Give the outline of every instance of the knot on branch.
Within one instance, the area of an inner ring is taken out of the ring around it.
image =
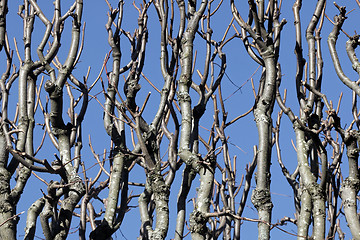
[[[44,85],[44,88],[46,92],[50,93],[54,91],[55,89],[55,85],[51,80],[47,80]]]
[[[203,160],[203,164],[207,165],[205,166],[210,166],[212,170],[213,170],[216,164],[216,155],[212,153],[213,154],[206,155]]]
[[[342,25],[342,24],[345,20],[346,18],[347,20],[346,13],[346,7],[342,6],[341,7],[339,6],[335,3],[334,3],[335,5],[338,9],[340,13],[339,14],[334,16],[334,20],[335,24],[339,24]]]
[[[3,200],[4,201],[0,201],[0,213],[2,213],[11,212],[13,209],[12,205],[9,201]]]
[[[261,210],[271,210],[273,207],[273,203],[272,205],[270,191],[266,189],[254,189],[252,193],[251,200],[254,206],[258,211]]]
[[[141,89],[141,85],[139,84],[138,83],[135,79],[131,79],[127,81],[126,82],[126,83],[124,87],[124,92],[128,98],[131,97],[135,97],[136,93]]]
[[[310,184],[309,184],[304,187],[310,194],[313,200],[314,199],[325,199],[325,194],[324,190],[320,185],[315,182],[314,182]]]
[[[154,194],[154,201],[159,200],[168,202],[169,199],[168,199],[170,192],[169,186],[165,184],[164,180],[163,180],[162,176],[156,173],[152,172],[153,173],[149,175],[149,180],[151,184],[151,189]]]
[[[70,187],[70,191],[71,190],[77,193],[78,196],[83,196],[85,194],[86,190],[85,191],[85,186],[80,176],[76,175],[72,175],[69,180]],[[75,199],[73,199],[75,201],[72,203],[76,204],[77,203]]]
[[[352,67],[355,71],[359,73],[360,71],[360,63],[359,62],[355,62],[352,66]]]
[[[110,157],[113,159],[118,157],[120,158],[124,158],[127,156],[122,152],[126,149],[122,149],[120,146],[115,146],[114,148],[110,150]]]
[[[45,91],[49,93],[50,100],[51,99],[56,99],[62,97],[63,93],[62,88],[58,86],[53,82],[49,80],[47,81],[46,82],[44,86],[45,90]]]
[[[260,52],[260,54],[264,61],[265,60],[270,58],[274,58],[275,56],[274,50],[273,43],[271,38],[267,38],[270,40],[267,40],[267,47],[263,50]]]
[[[342,195],[345,191],[349,191],[349,189],[351,189],[355,191],[357,193],[360,189],[360,181],[359,179],[355,179],[350,177],[347,177],[343,182],[340,191],[340,195]]]
[[[29,120],[28,116],[23,116],[19,118],[19,127],[23,125],[28,126]]]
[[[263,122],[270,124],[271,124],[272,120],[271,117],[268,116],[262,112],[258,111],[257,112],[255,109],[254,114],[255,119],[254,119],[257,124],[260,123],[265,123]]]
[[[199,172],[204,166],[203,162],[201,158],[201,154],[197,155],[191,152],[188,149],[180,148],[178,154],[180,158],[186,165],[191,167],[191,170],[195,172],[195,173],[199,173]]]
[[[114,92],[115,92],[115,87],[111,84],[109,84],[107,88],[107,92],[108,94]],[[111,76],[111,73],[110,74]]]
[[[1,169],[0,172],[0,194],[4,194],[8,192],[9,192],[10,185],[9,185],[8,181],[11,177],[10,173],[4,169]]]
[[[198,173],[203,166],[202,165],[198,160],[199,159],[195,156],[197,155],[191,154],[186,164],[192,166],[192,167],[194,170],[194,171]]]
[[[344,209],[349,208],[356,207],[357,205],[355,200],[347,198],[348,199],[344,199],[343,202],[343,207]]]
[[[53,128],[52,133],[55,134],[53,135],[57,137],[63,135],[68,135],[68,130],[66,129],[57,128]]]
[[[158,229],[158,228],[156,229],[149,234],[150,235],[149,239],[152,240],[161,240],[166,238],[166,234],[164,234],[164,230],[162,229]]]
[[[191,98],[189,94],[189,93],[181,91],[182,92],[178,91],[177,94],[178,101],[181,103],[182,102],[191,102]]]
[[[61,123],[60,122],[60,126],[59,124],[57,128],[54,124],[52,132],[54,135],[54,136],[58,137],[62,135],[64,135],[68,136],[70,133],[73,126],[71,123],[68,123],[65,127],[65,124]],[[50,115],[50,117],[55,118],[57,118],[59,114],[51,112]]]
[[[334,16],[334,20],[335,24],[339,25],[343,23],[346,18],[347,20],[347,17],[343,15],[339,14],[341,15],[336,15]]]
[[[359,149],[357,148],[353,148],[355,149],[347,149],[347,156],[350,157],[357,158],[359,155]]]
[[[205,214],[197,210],[194,210],[190,215],[189,219],[190,225],[190,229],[191,233],[196,233],[200,234],[204,236],[206,234],[207,230],[206,224],[208,220],[208,219]]]

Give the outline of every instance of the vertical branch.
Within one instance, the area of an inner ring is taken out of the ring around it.
[[[5,45],[6,37],[6,16],[8,12],[8,6],[7,8],[8,0],[1,0],[0,3],[0,51],[2,50]]]
[[[7,0],[0,1],[0,52],[5,52],[6,56],[6,67],[1,76],[0,83],[1,95],[0,100],[1,104],[0,131],[0,198],[0,222],[5,222],[0,227],[0,238],[7,238],[16,239],[16,218],[11,219],[15,212],[16,211],[11,199],[9,198],[10,194],[10,184],[11,174],[7,168],[9,157],[8,147],[12,145],[10,137],[8,133],[9,129],[8,118],[8,102],[9,92],[6,86],[6,82],[9,78],[12,65],[12,58],[6,32],[6,14],[8,10],[7,7]]]
[[[270,239],[270,227],[271,215],[273,205],[271,200],[270,191],[270,170],[271,160],[272,138],[272,115],[276,94],[277,64],[276,47],[274,43],[279,44],[279,39],[272,39],[264,33],[266,31],[261,21],[260,15],[256,14],[256,7],[253,1],[249,1],[249,7],[254,23],[255,32],[253,32],[252,27],[242,19],[232,0],[231,2],[232,12],[239,25],[249,33],[256,43],[256,47],[264,63],[264,70],[260,82],[263,81],[263,87],[260,88],[254,108],[254,112],[255,121],[257,126],[259,139],[257,159],[257,170],[256,187],[253,192],[251,198],[252,202],[258,211],[259,219],[262,221],[258,223],[258,239]],[[277,23],[278,14],[275,14],[274,2],[270,2],[270,8],[273,12],[268,14],[273,17],[269,22],[268,31],[272,32],[274,20]],[[279,38],[281,32],[278,32],[276,37]],[[261,9],[262,5],[259,5],[259,12]]]
[[[52,234],[60,239],[65,239],[69,231],[72,218],[72,213],[76,205],[85,193],[85,188],[72,163],[70,135],[71,124],[65,125],[62,115],[63,109],[63,88],[67,79],[70,75],[75,66],[75,60],[78,54],[80,38],[80,29],[82,16],[83,2],[82,0],[76,0],[72,15],[73,19],[72,27],[71,42],[68,54],[64,64],[60,68],[56,80],[53,71],[55,70],[50,70],[51,80],[48,80],[45,84],[45,89],[49,94],[51,106],[50,118],[52,129],[58,140],[61,163],[64,167],[66,175],[62,176],[64,181],[71,184],[68,188],[68,192],[62,202],[58,218],[56,223],[58,227],[53,230]],[[55,18],[59,19],[61,14],[60,9],[60,1],[55,1]]]
[[[329,34],[327,42],[328,44],[329,50],[335,70],[339,78],[345,85],[351,89],[359,96],[360,96],[360,87],[355,81],[351,81],[345,74],[342,69],[340,61],[337,52],[336,47],[336,43],[342,26],[346,18],[346,11],[344,7],[339,8],[340,13],[339,15],[335,17],[335,23],[332,32]]]
[[[360,239],[360,222],[357,216],[357,201],[356,197],[360,189],[358,165],[359,152],[354,149],[358,149],[358,139],[359,141],[358,131],[349,129],[343,130],[340,125],[340,118],[333,114],[334,125],[337,132],[339,132],[346,145],[348,162],[349,164],[349,175],[343,182],[341,186],[340,193],[343,202],[346,219],[354,239]],[[346,76],[341,67],[336,48],[336,43],[341,29],[346,17],[346,12],[345,7],[341,7],[335,4],[341,14],[335,17],[335,21],[333,29],[328,38],[328,44],[333,63],[337,74],[340,80],[355,93],[359,96],[360,89],[356,81],[352,81]],[[346,46],[347,54],[353,65],[353,69],[359,74],[359,63],[354,50],[358,44],[358,36],[355,36],[347,41]],[[356,103],[353,102],[353,108]],[[356,113],[354,119],[356,122]]]
[[[192,165],[196,168],[200,167],[197,161],[195,161],[199,159],[190,152],[191,144],[190,142],[192,130],[192,119],[191,98],[189,94],[189,88],[192,82],[191,78],[192,74],[193,48],[193,43],[195,36],[195,34],[199,24],[199,21],[203,14],[207,5],[207,0],[202,1],[198,11],[194,13],[194,16],[192,16],[188,23],[187,29],[185,31],[181,43],[182,51],[180,55],[181,63],[181,73],[179,81],[179,86],[178,97],[180,105],[182,116],[180,137],[179,150],[179,155],[182,160],[187,164]],[[191,4],[188,5],[192,8]]]
[[[97,239],[108,238],[117,230],[119,226],[115,226],[116,215],[117,211],[120,190],[123,183],[123,175],[126,171],[127,173],[126,164],[127,157],[121,151],[126,149],[125,136],[125,131],[124,122],[121,121],[124,117],[120,116],[120,126],[117,129],[117,121],[114,117],[115,101],[120,75],[120,62],[121,58],[120,43],[120,33],[123,15],[123,7],[124,3],[123,1],[119,1],[117,9],[113,9],[109,4],[109,14],[108,21],[106,25],[106,29],[108,33],[108,42],[112,50],[112,72],[109,73],[109,83],[105,99],[104,108],[104,128],[116,147],[111,152],[112,166],[107,203],[107,207],[105,210],[104,218],[100,225],[90,234],[90,239]],[[112,25],[115,21],[117,16],[115,33],[112,29]]]
[[[314,13],[306,30],[306,38],[308,43],[309,61],[309,85],[315,87],[317,83],[316,80],[317,80],[316,73],[316,40],[314,34],[317,23],[318,24],[322,12],[325,7],[325,4],[326,0],[319,0],[317,3]],[[314,93],[310,92],[309,95],[309,100],[308,100],[306,105],[307,107],[307,111],[311,112],[315,100],[315,96]]]
[[[298,239],[307,238],[312,216],[314,220],[313,239],[325,239],[325,184],[327,177],[327,153],[319,138],[320,119],[322,118],[322,108],[323,104],[320,98],[316,93],[320,93],[322,78],[322,57],[320,41],[320,35],[326,1],[318,0],[314,13],[306,30],[306,39],[308,44],[309,58],[309,84],[311,90],[307,99],[301,83],[303,76],[305,61],[303,58],[302,49],[300,12],[302,1],[296,1],[293,6],[295,22],[296,38],[295,52],[297,60],[297,71],[295,77],[297,96],[300,107],[300,117],[295,117],[291,110],[286,110],[288,116],[293,123],[296,139],[297,156],[300,179],[300,189],[299,194],[301,205],[297,221],[298,231]],[[322,161],[321,178],[321,184],[316,183],[319,175],[318,153]],[[320,23],[315,35],[315,29],[320,20]],[[313,113],[314,103],[316,103],[315,110]],[[309,129],[305,126],[308,125]]]
[[[294,3],[293,7],[294,17],[294,21],[296,36],[295,53],[297,61],[296,69],[297,67],[295,78],[297,94],[298,101],[301,107],[301,109],[305,109],[306,108],[305,103],[306,102],[305,98],[305,94],[302,87],[301,82],[303,78],[303,74],[305,62],[305,59],[303,58],[302,39],[300,12],[302,4],[302,0],[298,0]]]

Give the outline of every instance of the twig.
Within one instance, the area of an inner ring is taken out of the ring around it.
[[[26,211],[23,211],[19,213],[11,217],[10,217],[4,221],[4,222],[0,224],[0,228],[1,227],[6,223],[11,220],[18,217],[20,215],[24,213]]]

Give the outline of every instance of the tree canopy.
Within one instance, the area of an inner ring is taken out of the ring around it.
[[[97,1],[40,1],[32,0],[14,1],[0,0],[0,127],[0,239],[145,239],[253,239],[266,240],[271,238],[300,239],[360,239],[360,224],[358,206],[360,185],[358,160],[359,156],[360,124],[357,102],[360,95],[360,64],[355,50],[360,43],[357,31],[360,9],[360,0],[329,2],[325,0],[311,1],[252,0],[246,1],[203,0],[199,1],[136,0],[132,2],[111,0]]]

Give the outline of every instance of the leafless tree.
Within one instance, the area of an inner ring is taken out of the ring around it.
[[[184,1],[150,0],[129,2],[104,0],[91,4],[107,7],[107,19],[102,30],[89,26],[85,28],[86,2],[75,0],[71,3],[55,0],[52,5],[34,0],[23,0],[18,9],[17,16],[22,22],[22,29],[6,20],[13,10],[7,0],[0,0],[1,107],[0,132],[0,239],[66,239],[75,234],[81,239],[112,239],[122,226],[129,226],[126,213],[137,211],[141,222],[137,239],[240,239],[243,231],[246,238],[257,236],[259,240],[269,240],[274,229],[281,230],[288,238],[307,239],[345,239],[345,233],[360,240],[360,225],[358,207],[360,185],[358,159],[359,155],[360,125],[357,100],[360,95],[360,64],[356,55],[356,47],[360,44],[359,35],[350,36],[345,29],[347,21],[360,12],[360,0],[345,3],[359,8],[349,11],[335,3],[326,7],[326,0],[319,0],[315,3],[293,0],[292,13],[283,18],[281,12],[289,13],[281,0],[250,0],[246,2],[230,0],[230,5],[220,0]],[[286,216],[278,221],[273,217],[279,203],[273,200],[271,190],[275,165],[280,167],[278,182],[293,192]],[[226,102],[227,82],[231,82],[240,91],[245,77],[255,97],[247,101],[249,109],[244,112]],[[88,33],[107,40],[108,46],[102,46],[104,61],[88,60],[100,69],[96,76],[79,66],[92,50],[87,45]],[[234,128],[253,126],[257,127],[257,141],[253,143],[250,159],[241,159],[233,149],[239,139],[248,137],[238,133]],[[333,84],[347,90],[352,107],[340,107],[342,96],[334,100],[323,88],[330,83],[324,67],[336,73],[339,81]],[[294,64],[283,62],[284,46],[289,47],[289,36],[284,36],[287,27],[294,32]],[[107,146],[102,150],[91,138],[95,131],[90,119],[95,115],[102,119],[103,126],[95,130],[103,133],[101,140]],[[293,159],[298,159],[291,166],[289,150],[285,152],[281,139],[288,139],[295,138]],[[288,101],[288,92],[281,84],[284,77],[293,86],[296,102]],[[244,58],[254,62],[247,64],[260,70],[254,73],[240,69],[239,62]],[[349,70],[344,51],[358,77],[352,79],[344,72]],[[258,225],[256,234],[246,233],[246,221]],[[253,204],[258,217],[249,216],[246,207]],[[23,200],[29,193],[37,196],[33,204]],[[154,62],[158,68],[158,75],[146,67]],[[20,205],[26,204],[27,214],[17,211]],[[297,70],[290,76],[282,74],[292,67]],[[35,185],[40,182],[46,184],[46,191]],[[308,23],[303,19],[304,12],[309,13]],[[321,41],[327,33],[327,48]],[[345,48],[337,47],[346,38]],[[85,132],[90,134],[88,140],[82,139]],[[234,48],[241,48],[241,54],[235,54]],[[306,39],[306,50],[302,38],[303,34]],[[20,34],[24,42],[18,43]],[[142,176],[142,181],[133,175]],[[288,230],[291,225],[296,231]]]

